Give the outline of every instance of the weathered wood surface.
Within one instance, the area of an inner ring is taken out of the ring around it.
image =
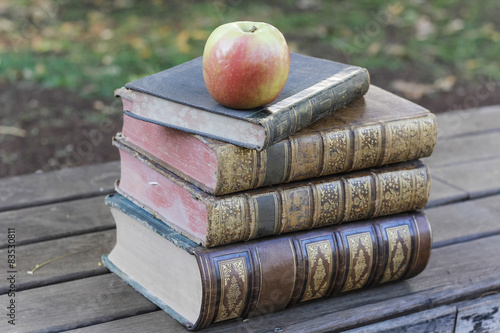
[[[494,132],[500,130],[500,118],[499,105],[495,106],[492,106],[449,112],[437,115],[439,128],[438,133],[440,141],[441,140],[449,139],[458,137],[471,136],[478,134],[482,134],[486,132]]]
[[[434,177],[433,169],[431,169],[431,190],[429,199],[426,208],[428,208],[447,204],[462,201],[467,199],[468,195],[466,191],[462,189],[456,187],[451,184],[448,184]]]
[[[451,166],[432,168],[432,177],[448,184],[452,185],[458,189],[467,192],[467,198],[476,198],[500,193],[500,157],[491,160],[473,161],[466,162]],[[500,148],[500,141],[499,143],[499,150]]]
[[[203,331],[210,332],[315,332],[344,330],[401,332],[406,331],[468,332],[475,327],[495,331],[499,325],[498,296],[485,296],[500,291],[500,152],[498,137],[500,130],[500,106],[437,116],[440,134],[436,153],[427,160],[433,177],[430,200],[425,212],[433,227],[434,248],[428,268],[414,279],[298,306],[279,313],[216,325]],[[73,329],[77,332],[186,332],[183,327],[100,265],[100,254],[109,252],[115,240],[114,223],[108,210],[103,203],[103,194],[112,191],[114,180],[119,176],[119,163],[106,164],[20,177],[0,179],[0,256],[6,260],[7,228],[16,227],[16,278],[16,327],[9,325],[5,316],[0,322],[0,332],[52,332]],[[6,268],[0,271],[0,303],[4,308],[9,302]],[[35,271],[33,275],[26,273],[35,266],[53,258],[58,258]]]
[[[19,305],[16,315],[16,323],[15,332],[56,332],[78,327],[91,325],[116,319],[123,318],[155,310],[156,306],[140,295],[112,273],[99,276],[91,277],[23,291],[16,293],[16,301]],[[0,332],[9,332],[9,325],[5,320],[1,320],[0,325]],[[1,304],[7,304],[7,295],[2,295],[0,299]]]
[[[484,237],[496,235],[500,234],[500,195],[495,195],[484,198],[451,204],[449,205],[426,209],[425,213],[432,226],[433,236],[433,246],[434,248]]]
[[[109,253],[114,245],[116,238],[116,230],[109,230],[100,232],[86,234],[78,236],[69,237],[17,247],[16,252],[17,262],[16,287],[17,291],[68,281],[95,275],[108,273],[108,271],[101,263],[101,257],[103,253]],[[0,271],[0,281],[6,281],[8,274],[6,270]],[[8,290],[8,284],[2,284],[0,287],[0,294],[5,294]],[[6,257],[6,248],[0,251],[0,257]],[[40,265],[53,259],[57,259],[53,261],[36,269],[36,265]]]
[[[456,315],[457,310],[455,306],[442,306],[440,307],[419,312],[405,316],[380,322],[378,323],[354,329],[345,331],[345,333],[363,333],[370,332],[399,333],[397,332],[414,333],[428,332],[439,333],[449,333],[454,332]]]
[[[16,244],[19,245],[32,243],[47,240],[114,228],[115,224],[113,219],[109,210],[103,203],[103,196],[94,198],[51,204],[38,207],[37,206],[20,210],[9,211],[0,213],[0,249],[7,247],[7,229],[12,226],[16,226]]]
[[[381,333],[402,332],[406,333],[410,332],[455,332],[459,333],[480,332],[500,332],[500,293],[490,295],[484,295],[478,299],[456,303],[456,305],[448,305],[439,307],[392,319],[346,331],[344,333],[360,333],[364,332]]]
[[[76,168],[67,168],[45,173],[25,175],[0,179],[0,211],[10,210],[51,203],[91,197],[112,191],[114,180],[119,177],[119,162],[110,162],[99,165],[93,165]]]
[[[427,207],[432,207],[458,201],[500,193],[500,106],[495,106],[482,109],[453,112],[438,115],[438,142],[432,156],[423,160],[431,168],[431,195]]]
[[[434,250],[428,266],[422,274],[405,282],[389,284],[369,290],[347,294],[343,296],[304,304],[278,313],[213,326],[203,331],[210,332],[267,332],[277,327],[289,332],[329,331],[359,326],[359,325],[459,301],[465,298],[478,297],[486,293],[500,289],[500,265],[491,262],[491,253],[500,253],[500,235],[444,247]],[[20,304],[18,312],[19,328],[26,332],[36,327],[43,331],[50,331],[88,326],[135,314],[153,311],[157,308],[111,273],[63,283],[21,291],[16,295]],[[154,316],[160,321],[154,325],[176,328],[183,328],[172,319],[161,316]],[[8,295],[2,295],[0,299],[0,304],[5,304]],[[0,332],[7,328],[5,322],[0,322]],[[108,325],[121,325],[117,321]],[[61,317],[62,308],[66,315]],[[125,329],[130,326],[121,326]]]
[[[456,333],[483,332],[500,332],[500,294],[495,294],[497,295],[482,298],[480,299],[468,302],[459,307],[456,320]]]

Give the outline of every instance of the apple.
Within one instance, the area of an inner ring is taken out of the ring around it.
[[[203,55],[203,76],[206,87],[211,96],[219,103],[227,107],[235,109],[251,109],[267,104],[274,100],[282,90],[287,80],[290,66],[290,53],[285,38],[279,30],[270,24],[259,22],[240,21],[222,25],[215,29],[208,38],[205,45]]]

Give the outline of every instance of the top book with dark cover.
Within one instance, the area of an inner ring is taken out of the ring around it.
[[[124,88],[118,89],[114,94],[122,98],[125,113],[136,118],[231,143],[242,147],[260,150],[271,146],[328,114],[348,104],[365,94],[369,87],[369,75],[367,69],[323,59],[292,53],[290,71],[286,85],[276,100],[260,108],[248,110],[236,110],[219,105],[209,94],[204,83],[202,71],[202,58],[200,57],[180,65],[126,84]]]

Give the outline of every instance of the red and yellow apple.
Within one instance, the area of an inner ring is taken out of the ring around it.
[[[236,109],[251,109],[267,104],[274,100],[282,90],[287,80],[290,66],[290,53],[285,38],[279,30],[270,24],[259,22],[240,21],[222,25],[215,29],[206,41],[203,56],[203,76],[207,90],[216,101],[225,106]]]

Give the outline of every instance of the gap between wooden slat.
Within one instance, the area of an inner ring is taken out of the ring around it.
[[[36,202],[28,204],[23,204],[0,207],[0,213],[4,212],[20,210],[24,209],[44,206],[54,204],[62,203],[79,200],[92,198],[100,196],[104,196],[106,195],[115,193],[115,189],[105,189],[102,191],[90,192],[88,193],[65,197],[58,199],[49,199],[45,201],[43,200]]]

